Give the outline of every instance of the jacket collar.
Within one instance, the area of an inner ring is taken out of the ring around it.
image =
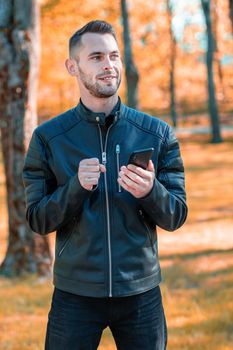
[[[105,120],[108,116],[106,116],[104,112],[98,113],[94,112],[87,108],[80,99],[80,101],[76,108],[76,111],[79,116],[81,116],[81,118],[86,120],[89,122],[103,125],[105,124]],[[118,97],[118,101],[109,116],[111,115],[114,115],[115,119],[115,123],[120,118],[122,107],[122,105],[120,97]]]

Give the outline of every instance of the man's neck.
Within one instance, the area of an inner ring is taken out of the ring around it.
[[[90,100],[90,98],[85,98],[85,96],[81,96],[81,99],[83,103],[87,108],[96,113],[105,113],[106,116],[108,116],[111,112],[117,103],[118,99],[118,95],[117,94],[108,98],[97,98],[92,96]]]

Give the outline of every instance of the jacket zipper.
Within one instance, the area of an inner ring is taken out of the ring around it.
[[[147,233],[151,246],[151,250],[152,248],[153,255],[155,255],[155,251],[153,239],[151,232],[151,231],[148,226],[144,218],[144,216],[142,210],[139,210],[139,213],[142,219],[142,221],[147,231]]]
[[[112,264],[111,243],[111,237],[110,220],[109,199],[108,194],[107,175],[105,171],[104,175],[105,193],[106,204],[107,224],[107,228],[108,246],[109,266],[109,297],[112,297]],[[103,139],[100,125],[99,124],[99,118],[97,117],[96,119],[98,123],[98,128],[99,132],[101,149],[102,157],[102,162],[105,166],[107,162],[107,154],[106,152],[107,148],[107,144],[109,132],[113,125],[113,122],[108,128],[105,140],[105,144],[103,146]]]
[[[118,144],[116,145],[116,149],[117,165],[117,178],[118,178],[120,170],[120,158],[119,160],[120,156],[120,145]],[[118,192],[122,192],[122,190],[120,185],[118,182]]]

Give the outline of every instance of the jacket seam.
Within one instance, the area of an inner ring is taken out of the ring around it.
[[[164,137],[164,143],[165,147],[164,152],[167,151],[168,147],[169,144],[167,140],[168,138],[169,131],[169,127],[167,127],[166,133]],[[171,183],[168,175],[167,172],[163,174],[166,176],[164,176],[167,182],[169,187],[170,187]],[[169,160],[170,162],[170,159]]]
[[[127,121],[132,124],[139,129],[145,131],[145,132],[154,136],[156,136],[154,137],[161,139],[164,143],[164,137],[156,134],[156,133],[153,132],[140,126],[136,123],[131,120],[130,121],[127,117],[126,119]]]
[[[100,285],[98,284],[104,285],[105,283],[104,281],[98,282],[94,282],[86,281],[78,279],[75,279],[69,278],[60,274],[56,272],[53,273],[57,276],[61,276],[60,277],[65,279],[68,280],[74,281],[77,282],[77,281],[82,283],[89,284],[93,284]]]
[[[47,168],[45,168],[42,166],[45,176],[44,182],[43,185],[44,195],[46,192],[46,180],[48,180],[52,178],[48,175]],[[34,132],[36,136],[40,139],[44,146],[45,151],[46,150],[48,149],[47,144],[42,135],[35,130],[35,132]],[[34,159],[34,158],[30,156],[29,158]],[[46,156],[47,158],[47,155]]]
[[[168,146],[169,142],[168,144],[167,140],[170,127],[168,125],[167,128],[165,132],[164,138],[164,142],[168,148]]]
[[[138,128],[161,139],[163,142],[165,138],[169,129],[169,125],[165,123],[164,127],[165,131],[163,136],[158,135],[156,132],[153,132],[143,127],[138,125],[137,123],[132,120],[131,121],[128,117],[129,112],[130,114],[131,109],[128,107],[124,105],[125,113],[125,119],[132,124]],[[148,115],[142,112],[138,112],[132,109],[134,111],[134,115],[136,114],[140,114],[145,117],[145,116],[149,117]],[[152,119],[154,118],[150,116]]]
[[[150,277],[154,275],[157,275],[160,271],[161,273],[161,269],[160,264],[157,269],[152,273],[148,275],[144,276],[146,275],[136,276],[135,278],[126,280],[114,280],[114,283],[126,283],[142,280]],[[157,257],[157,262],[159,262],[159,260]]]
[[[82,121],[80,120],[79,120],[69,128],[65,130],[62,131],[64,132],[61,132],[53,136],[47,140],[44,137],[40,132],[36,131],[35,131],[37,135],[37,136],[41,138],[43,142],[46,147],[49,145],[50,141],[54,139],[56,137],[63,135],[67,132],[68,132],[74,127]]]

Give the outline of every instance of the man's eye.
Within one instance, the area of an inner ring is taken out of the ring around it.
[[[119,56],[118,54],[115,54],[111,55],[111,57],[112,59],[116,59],[120,57]]]
[[[90,58],[93,60],[100,60],[102,58],[99,56],[94,56]]]

